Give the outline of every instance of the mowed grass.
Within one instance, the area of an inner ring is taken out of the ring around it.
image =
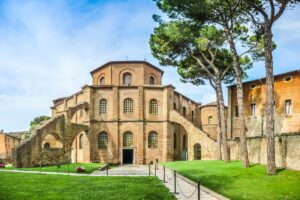
[[[83,167],[85,168],[85,172],[80,172],[88,174],[91,173],[96,170],[104,166],[104,164],[100,163],[73,163],[71,164],[64,164],[59,166],[61,167],[55,166],[45,166],[41,167],[25,168],[20,168],[10,167],[0,168],[1,171],[1,169],[10,170],[14,170],[29,171],[33,171],[52,172],[60,172],[67,173],[68,171],[71,173],[77,173],[76,170],[77,167]]]
[[[85,199],[92,200],[96,199],[111,200],[175,200],[174,196],[163,185],[156,177],[100,177],[78,176],[54,175],[33,174],[2,172],[0,172],[0,199],[11,200],[52,200],[56,199],[65,200],[81,200]]]
[[[253,165],[249,168],[246,169],[241,167],[241,162],[236,161],[226,164],[222,161],[179,161],[177,162],[169,162],[163,164],[166,166],[176,170],[179,173],[195,181],[200,180],[201,184],[209,188],[214,191],[232,199],[263,200],[295,200],[300,199],[300,172],[288,170],[278,170],[277,175],[271,176],[266,174],[266,167],[262,165]]]

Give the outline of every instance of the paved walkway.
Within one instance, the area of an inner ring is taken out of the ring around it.
[[[117,167],[110,169],[109,168],[108,175],[111,176],[149,176],[149,173],[148,166],[141,165],[137,166],[128,165],[125,165]],[[93,172],[92,175],[105,176],[107,176],[107,172],[106,170],[100,171],[101,170],[97,170]]]

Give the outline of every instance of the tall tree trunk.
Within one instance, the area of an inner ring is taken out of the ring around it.
[[[242,69],[240,65],[239,57],[232,37],[228,29],[226,27],[224,28],[226,35],[227,39],[229,43],[231,52],[233,53],[233,63],[235,74],[236,83],[237,89],[237,100],[239,116],[240,136],[241,157],[243,163],[243,167],[248,168],[249,166],[248,150],[247,146],[246,135],[246,131],[245,116],[244,111],[243,92],[242,73]]]
[[[266,126],[267,148],[267,173],[271,175],[272,175],[276,174],[275,153],[275,149],[274,126],[274,82],[273,69],[272,46],[272,40],[271,23],[267,21],[265,21],[264,30],[264,47],[265,59],[266,81]]]
[[[221,125],[221,118],[220,105],[218,100],[217,103],[217,118],[218,116],[217,125],[217,142],[218,156],[218,160],[222,160],[222,153],[221,146],[222,148],[221,142],[222,138]]]
[[[228,149],[227,140],[226,120],[225,110],[223,93],[221,81],[222,80],[218,79],[215,84],[216,84],[217,96],[217,101],[219,102],[220,108],[221,127],[222,139],[222,146],[224,162],[227,163],[230,161]]]
[[[217,106],[217,120],[218,118],[217,123],[217,144],[218,156],[218,160],[222,160],[221,140],[222,136],[221,129],[221,119],[220,104],[218,100],[217,90],[216,89],[215,85],[214,85],[212,80],[210,78],[209,82],[214,90],[215,90],[216,96],[217,102],[216,100]]]

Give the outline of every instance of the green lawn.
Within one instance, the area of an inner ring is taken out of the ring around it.
[[[100,177],[76,176],[54,175],[31,174],[0,172],[0,199],[11,200],[41,200],[39,199],[48,200],[52,200],[56,199],[65,200],[80,200],[86,199],[91,200],[95,199],[112,200],[167,200],[175,200],[174,196],[168,190],[156,177]]]
[[[179,173],[195,181],[200,180],[201,184],[209,188],[214,191],[232,199],[273,200],[293,200],[300,199],[300,172],[288,170],[278,170],[278,174],[274,176],[266,175],[266,167],[262,165],[253,165],[247,169],[242,168],[240,162],[236,161],[226,164],[222,161],[180,161],[176,162],[163,163],[168,167],[175,169]]]
[[[31,171],[39,171],[41,170],[43,172],[68,172],[68,165],[66,164],[64,164],[59,167],[55,166],[46,166],[39,168],[41,167],[25,168],[20,168],[10,167],[0,168],[1,169],[12,170],[12,169],[16,170]],[[76,173],[76,168],[80,166],[84,167],[85,168],[85,172],[81,172],[87,174],[91,173],[95,170],[100,168],[101,167],[105,165],[101,163],[73,163],[69,165],[69,171],[71,173]]]

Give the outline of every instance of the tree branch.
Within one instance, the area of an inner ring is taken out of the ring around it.
[[[282,4],[279,10],[275,16],[274,17],[272,23],[274,23],[283,13],[285,9],[286,8],[289,1],[290,0],[284,0],[282,3]]]

